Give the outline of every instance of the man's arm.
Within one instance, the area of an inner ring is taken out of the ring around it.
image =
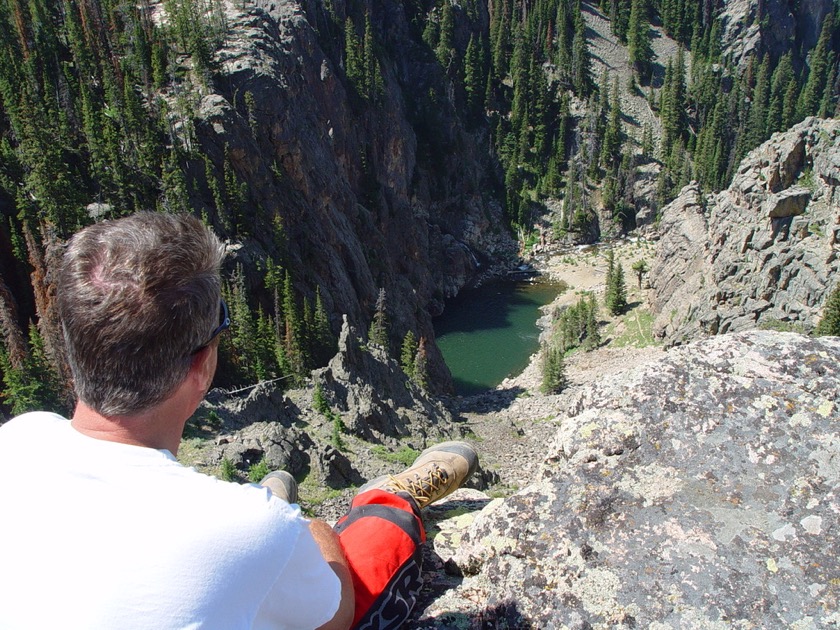
[[[311,520],[310,525],[310,531],[324,558],[340,580],[341,586],[341,598],[338,610],[330,621],[321,626],[318,630],[347,630],[351,626],[355,612],[354,588],[348,564],[335,532],[326,522],[319,520]]]

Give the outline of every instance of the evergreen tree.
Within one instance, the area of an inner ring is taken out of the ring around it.
[[[600,346],[602,340],[597,319],[597,313],[598,309],[596,300],[594,294],[590,293],[587,301],[585,342],[584,347],[587,350],[592,350]]]
[[[605,298],[605,304],[610,314],[615,316],[623,313],[627,305],[626,292],[626,288],[623,269],[621,263],[615,263],[612,273],[608,273],[608,283]]]
[[[610,111],[604,134],[602,146],[601,160],[606,169],[613,169],[617,167],[621,158],[621,149],[622,139],[621,122],[622,114],[619,97],[618,77],[615,77],[612,88]]]
[[[684,55],[683,49],[679,47],[675,62],[668,60],[665,79],[660,107],[660,115],[662,123],[662,150],[663,156],[667,156],[671,151],[676,140],[683,137],[686,131],[686,120],[685,116],[686,104],[686,93]]]
[[[480,45],[473,34],[470,38],[466,52],[464,73],[465,81],[465,91],[467,96],[466,109],[468,122],[472,124],[478,121],[481,117],[485,94],[484,73],[480,58]]]
[[[766,131],[768,136],[775,132],[783,130],[783,106],[788,86],[791,81],[795,84],[795,78],[791,58],[791,53],[787,52],[780,60],[772,74],[769,101],[766,122]]]
[[[636,272],[637,276],[638,284],[638,288],[641,289],[643,275],[648,271],[648,267],[647,263],[645,259],[638,259],[632,266],[632,270]]]
[[[413,379],[415,374],[415,358],[418,349],[418,345],[413,331],[409,330],[405,336],[401,347],[400,362],[401,367],[406,376]]]
[[[451,64],[455,59],[455,28],[454,11],[450,0],[444,0],[441,12],[440,29],[438,42],[435,52],[438,61],[444,69],[448,70]]]
[[[366,14],[365,21],[365,28],[362,51],[363,64],[364,68],[364,96],[369,102],[377,103],[382,99],[384,92],[384,81],[376,51],[376,44],[373,32],[370,16]]]
[[[545,394],[556,394],[561,392],[566,386],[564,357],[562,348],[556,344],[552,344],[543,347],[542,352],[542,373],[541,392]]]
[[[829,79],[829,72],[834,62],[834,53],[832,49],[832,38],[834,34],[834,22],[833,15],[829,14],[825,20],[817,44],[809,56],[809,70],[807,79],[798,100],[798,118],[801,119],[807,116],[815,115],[819,113],[822,97]]]
[[[609,14],[611,29],[614,35],[623,43],[627,44],[627,36],[629,23],[630,9],[630,0],[610,0],[610,7]]]
[[[413,380],[419,387],[425,391],[429,390],[428,356],[427,343],[425,337],[421,337],[419,342],[417,351],[415,356],[413,372]]]
[[[290,272],[286,270],[283,283],[283,313],[285,320],[285,329],[283,337],[283,359],[292,375],[299,381],[306,375],[307,360],[302,342],[302,318],[295,297]]]
[[[574,25],[574,36],[572,42],[572,83],[575,93],[580,96],[585,96],[589,94],[592,86],[591,69],[591,64],[589,51],[585,33],[585,23],[578,4]]]
[[[815,335],[820,336],[830,335],[833,336],[840,336],[840,285],[838,285],[831,294],[825,303],[821,320],[815,330]]]
[[[375,310],[368,334],[369,343],[378,345],[389,352],[389,328],[386,304],[386,293],[384,288],[380,288],[375,307]]]
[[[315,343],[313,354],[315,360],[316,366],[322,366],[327,364],[336,351],[336,342],[330,326],[329,318],[327,314],[323,303],[320,286],[316,286],[316,292],[314,318],[314,331],[313,335]]]
[[[770,102],[770,80],[769,55],[765,55],[759,67],[751,99],[746,133],[745,152],[759,145],[769,137],[766,130],[767,128],[768,110]]]
[[[651,40],[647,0],[632,0],[627,33],[627,41],[629,61],[637,75],[640,83],[647,84],[650,74],[650,67],[654,57]]]
[[[347,78],[352,88],[360,95],[365,95],[367,92],[365,81],[366,73],[364,55],[361,42],[356,32],[355,27],[349,15],[345,22],[345,52],[344,67]]]

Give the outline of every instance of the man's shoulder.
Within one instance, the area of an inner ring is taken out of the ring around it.
[[[44,411],[32,411],[14,417],[0,426],[0,435],[13,432],[30,431],[38,431],[49,425],[61,426],[64,423],[69,423],[68,419],[56,413]]]
[[[13,418],[0,426],[0,451],[11,448],[12,452],[20,449],[25,444],[28,450],[46,442],[61,434],[64,428],[70,427],[69,420],[55,413],[38,411],[21,414]]]

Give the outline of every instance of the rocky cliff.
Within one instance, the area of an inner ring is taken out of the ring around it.
[[[481,264],[513,251],[512,241],[504,232],[500,206],[485,193],[498,185],[495,160],[484,147],[486,130],[466,132],[447,93],[452,89],[430,49],[422,41],[409,7],[390,2],[368,2],[364,13],[340,0],[327,3],[259,0],[255,3],[227,3],[229,36],[218,56],[220,71],[215,86],[199,103],[196,133],[203,149],[219,165],[226,159],[248,192],[247,236],[240,255],[253,264],[270,255],[292,269],[298,291],[311,298],[319,285],[336,333],[344,312],[355,326],[367,328],[380,287],[387,289],[389,318],[396,344],[410,328],[419,337],[433,338],[430,317],[442,311],[444,298],[453,296],[480,271]],[[348,18],[362,39],[366,17],[370,19],[375,61],[382,76],[381,91],[373,98],[362,97],[348,78],[342,37]],[[250,290],[259,295],[261,278],[252,274]],[[285,238],[279,244],[274,225],[279,217]],[[487,21],[486,8],[479,7],[476,19]],[[440,381],[446,367],[433,361]]]
[[[714,334],[763,326],[811,329],[818,321],[824,300],[837,280],[840,263],[840,188],[840,121],[809,118],[785,133],[775,135],[745,158],[728,188],[717,195],[704,196],[695,184],[687,186],[675,201],[663,208],[657,257],[649,276],[654,293],[653,304],[656,315],[653,332],[670,344],[681,343],[697,338],[697,334]]]
[[[560,404],[555,421],[559,426],[537,479],[523,479],[524,489],[502,501],[466,491],[440,507],[429,556],[432,567],[445,566],[450,576],[448,583],[433,572],[427,575],[427,593],[412,628],[606,628],[618,625],[639,628],[834,627],[839,624],[840,572],[835,552],[840,540],[840,437],[840,339],[763,331],[721,336],[670,350],[665,358],[607,377]]]
[[[833,0],[801,0],[794,2],[787,0],[726,0],[719,18],[721,23],[721,46],[723,53],[737,65],[743,67],[750,57],[761,57],[766,53],[776,60],[791,49],[809,50],[814,47],[826,16],[834,10]]]

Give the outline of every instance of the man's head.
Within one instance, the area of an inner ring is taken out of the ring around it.
[[[147,410],[165,400],[186,377],[196,352],[206,345],[219,325],[220,311],[220,266],[224,248],[216,237],[193,216],[143,212],[123,219],[94,224],[77,233],[68,244],[58,282],[58,306],[77,394],[83,402],[102,415],[127,415]]]

